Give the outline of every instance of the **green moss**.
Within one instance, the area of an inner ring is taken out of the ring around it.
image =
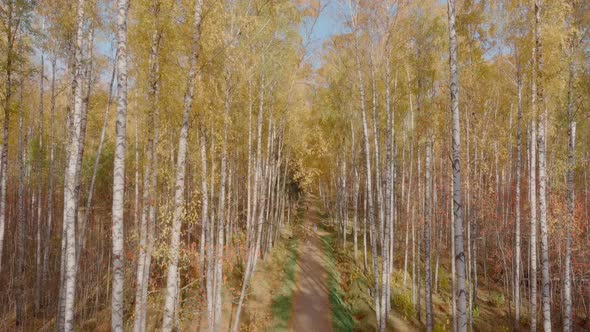
[[[355,326],[355,322],[353,318],[351,309],[343,299],[344,295],[339,283],[339,274],[336,269],[332,239],[331,235],[326,235],[321,237],[321,238],[328,262],[328,282],[329,296],[332,312],[332,323],[335,331],[354,331]]]

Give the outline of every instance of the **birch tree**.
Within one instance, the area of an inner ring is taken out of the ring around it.
[[[129,4],[128,0],[116,0],[116,25],[117,47],[116,65],[117,77],[117,100],[116,133],[113,181],[112,222],[113,268],[112,281],[112,306],[111,329],[116,332],[123,331],[124,325],[124,236],[124,207],[125,185],[126,126],[127,119],[128,93],[127,33],[127,24]]]
[[[12,107],[12,98],[13,88],[12,84],[15,61],[17,51],[15,48],[19,35],[21,21],[20,8],[14,0],[8,0],[4,7],[4,24],[6,39],[6,48],[4,69],[6,76],[4,98],[4,113],[2,154],[0,162],[0,235],[0,271],[2,271],[2,261],[6,223],[7,205],[8,163],[8,151],[10,120],[10,115]]]
[[[154,238],[156,220],[156,197],[158,177],[158,159],[159,127],[160,97],[160,63],[159,58],[161,34],[159,23],[160,9],[160,0],[154,0],[151,5],[151,10],[154,17],[154,24],[150,42],[148,99],[150,103],[150,110],[148,127],[147,160],[144,170],[143,203],[139,233],[139,252],[136,276],[136,286],[134,320],[134,332],[142,332],[146,330],[147,295]]]
[[[17,221],[17,228],[16,245],[17,249],[16,266],[16,273],[21,276],[25,276],[25,217],[25,178],[25,165],[23,129],[23,94],[25,75],[21,63],[20,88],[19,93],[20,97],[18,119],[18,145],[17,150],[18,166]],[[16,292],[16,329],[23,332],[25,323],[25,282],[23,277],[17,279]]]
[[[425,200],[424,213],[425,217],[424,230],[425,254],[425,283],[426,311],[426,325],[427,331],[432,331],[434,326],[433,321],[432,287],[431,254],[431,207],[432,185],[432,138],[428,136],[426,144],[425,178]]]
[[[189,64],[186,90],[184,95],[183,116],[182,124],[178,144],[178,151],[175,182],[174,208],[172,224],[170,248],[170,258],[167,275],[167,279],[166,294],[164,308],[164,316],[162,328],[165,331],[170,331],[174,329],[174,317],[178,292],[178,267],[180,236],[180,229],[185,213],[184,209],[185,173],[189,124],[189,115],[192,108],[196,79],[197,63],[199,56],[201,33],[202,0],[195,0],[194,5],[194,17],[192,35],[192,46]]]
[[[570,56],[568,68],[568,85],[567,108],[568,130],[568,153],[567,176],[567,212],[568,216],[566,228],[566,234],[563,291],[564,310],[563,315],[563,331],[567,332],[572,331],[572,305],[571,268],[572,225],[574,221],[574,200],[575,196],[574,179],[575,155],[576,125],[576,120],[574,116],[574,94],[573,83],[575,78],[573,57],[574,43],[573,38],[570,42]]]
[[[544,99],[543,76],[543,64],[541,34],[541,12],[542,0],[535,0],[534,9],[535,21],[534,34],[535,42],[534,47],[536,51],[533,63],[537,68],[533,69],[537,74],[537,112],[539,116],[538,140],[539,176],[539,202],[541,237],[541,253],[542,275],[542,298],[543,328],[546,332],[551,331],[551,310],[550,271],[547,216],[547,148],[546,140],[547,126],[547,106]]]
[[[361,99],[360,102],[362,125],[363,129],[364,153],[366,170],[366,179],[367,211],[372,242],[371,248],[372,254],[374,281],[374,288],[373,292],[375,311],[377,316],[378,328],[381,331],[386,328],[382,324],[380,305],[379,278],[379,274],[377,258],[377,247],[376,230],[374,217],[373,198],[372,176],[370,175],[371,169],[371,161],[369,133],[365,102],[365,96],[363,78],[361,69],[358,40],[357,22],[356,3],[354,8],[351,2],[348,4],[351,11],[352,25],[353,26],[355,63],[357,72],[358,87]]]
[[[460,142],[459,92],[458,69],[458,59],[457,40],[455,28],[455,0],[448,0],[448,7],[449,36],[450,70],[450,88],[452,119],[452,157],[453,179],[453,207],[455,250],[455,265],[457,276],[456,284],[457,300],[457,327],[458,331],[467,331],[465,272],[465,260],[463,240],[462,210],[461,195]]]
[[[64,179],[64,203],[63,224],[65,239],[64,238],[65,246],[61,249],[65,249],[62,269],[64,277],[64,282],[60,291],[63,295],[64,302],[63,316],[58,317],[62,325],[61,320],[63,320],[63,331],[74,331],[75,292],[76,288],[76,218],[77,214],[76,195],[76,179],[80,165],[79,163],[78,152],[84,143],[81,138],[82,134],[83,100],[82,102],[83,85],[82,47],[84,36],[83,31],[84,27],[85,7],[85,0],[79,0],[77,4],[76,33],[76,40],[74,54],[73,109],[71,120],[72,127],[70,133],[66,167]]]

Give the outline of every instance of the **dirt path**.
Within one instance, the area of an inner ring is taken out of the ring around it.
[[[295,275],[295,286],[293,298],[293,311],[289,331],[314,332],[323,332],[332,331],[332,324],[330,302],[329,302],[327,281],[328,275],[326,268],[327,263],[320,238],[323,234],[319,229],[315,230],[313,224],[317,225],[319,222],[311,206],[306,217],[306,227],[309,228],[304,237],[300,240],[298,259]]]

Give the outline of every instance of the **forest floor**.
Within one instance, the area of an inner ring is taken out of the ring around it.
[[[323,236],[326,251],[331,253],[334,269],[338,279],[340,306],[352,315],[353,321],[334,330],[341,331],[376,331],[375,313],[371,291],[373,282],[372,274],[363,268],[362,235],[358,238],[359,250],[358,257],[356,262],[353,254],[352,239],[348,239],[348,243],[344,247],[342,239],[332,235]],[[412,299],[412,277],[408,274],[406,283],[403,282],[403,271],[397,270],[392,274],[391,287],[391,311],[388,317],[387,331],[420,331],[425,329],[424,287],[420,290],[421,304],[420,312]],[[478,289],[478,305],[473,308],[473,331],[509,331],[513,329],[511,315],[506,302],[499,286],[493,282],[481,280]],[[434,331],[451,331],[452,318],[451,305],[452,298],[451,291],[451,276],[447,268],[449,264],[441,260],[439,268],[438,286],[433,290],[434,325]],[[333,223],[327,215],[321,215],[322,227],[330,234],[336,234]],[[398,267],[403,266],[403,252],[397,252],[394,263]],[[525,316],[522,318],[521,330],[529,329]],[[371,264],[371,256],[369,251],[366,263]],[[424,270],[423,263],[420,270]],[[331,301],[333,307],[335,302]]]
[[[307,209],[303,227],[307,229],[299,246],[299,251],[295,277],[295,288],[293,298],[292,319],[290,323],[289,331],[307,331],[311,332],[318,331],[332,331],[328,283],[327,258],[323,250],[320,237],[328,234],[318,228],[319,221],[314,209]]]
[[[280,239],[265,258],[261,260],[251,281],[240,322],[240,331],[351,331],[376,331],[376,326],[372,292],[373,276],[363,267],[362,234],[358,239],[359,252],[355,262],[351,237],[345,246],[337,234],[335,221],[320,207],[320,201],[312,197],[298,211],[291,222],[281,232]],[[412,279],[409,273],[404,285],[403,273],[399,268],[403,266],[403,252],[397,252],[394,265],[398,268],[392,275],[391,313],[388,318],[387,331],[424,331],[424,286],[420,293],[422,309],[420,314],[412,299]],[[473,331],[512,331],[511,313],[497,282],[481,278],[478,289],[478,304],[473,311]],[[452,323],[451,306],[451,280],[448,267],[451,263],[441,259],[439,269],[438,284],[433,293],[435,331],[449,331]],[[233,267],[228,273],[228,282],[224,290],[224,330],[229,330],[242,276]],[[180,331],[202,330],[206,324],[199,310],[188,305],[191,299],[204,296],[189,292],[185,299],[184,317]],[[108,331],[109,311],[105,306],[95,319],[84,321],[80,326],[81,330]],[[160,317],[159,308],[163,296],[157,291],[152,296],[148,309],[148,330],[155,330]],[[520,330],[528,330],[527,314],[523,307],[524,316]],[[367,261],[370,266],[371,258],[369,251]],[[50,330],[51,324],[47,324],[45,330]]]
[[[313,212],[307,214],[303,222],[317,225],[318,232],[305,231],[309,234],[313,234],[311,245],[315,246],[318,239],[323,246],[323,251],[309,251],[303,246],[304,236],[300,241],[300,261],[319,260],[322,268],[310,269],[310,275],[326,280],[324,269],[327,273],[327,291],[329,299],[329,309],[324,300],[324,292],[314,291],[307,295],[309,303],[322,303],[322,308],[317,308],[321,305],[307,305],[306,312],[316,310],[323,315],[327,309],[331,311],[331,328],[320,328],[318,324],[324,324],[320,317],[309,326],[314,326],[316,331],[376,331],[376,326],[373,299],[370,291],[373,280],[372,275],[363,268],[362,243],[362,236],[358,236],[359,254],[356,263],[353,255],[352,239],[348,238],[347,245],[343,246],[342,239],[336,235],[335,225],[328,214],[321,209],[319,202],[313,202],[308,209]],[[419,331],[425,329],[424,286],[420,293],[422,307],[419,313],[412,299],[411,275],[407,277],[407,283],[403,284],[403,272],[397,270],[392,276],[392,286],[391,311],[388,317],[387,331]],[[481,279],[478,291],[478,304],[473,311],[473,331],[512,331],[511,313],[498,285]],[[452,322],[451,307],[451,277],[447,268],[450,264],[441,260],[439,268],[438,284],[434,291],[433,300],[435,323],[435,331],[450,331]],[[395,266],[403,266],[403,252],[397,252],[395,259]],[[525,317],[521,326],[522,330],[528,328]],[[299,308],[294,307],[293,311],[297,316]],[[370,251],[367,260],[370,266],[371,259]],[[314,329],[302,329],[297,331],[309,330],[314,332]],[[421,271],[425,269],[421,263]],[[307,313],[308,317],[316,317]]]

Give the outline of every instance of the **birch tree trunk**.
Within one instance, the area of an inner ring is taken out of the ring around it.
[[[456,288],[457,290],[456,270],[455,249],[456,251],[455,240],[455,227],[454,216],[455,216],[453,207],[454,201],[450,200],[449,205],[450,217],[451,225],[450,223],[451,233],[451,271],[452,303],[452,331],[454,332],[458,331],[457,306],[457,295]],[[454,181],[451,181],[451,191],[454,195]]]
[[[55,91],[56,79],[56,72],[57,60],[55,56],[52,59],[51,97],[50,116],[50,151],[49,162],[48,181],[47,204],[47,219],[45,231],[45,239],[43,251],[43,258],[42,287],[45,291],[44,298],[44,305],[47,304],[48,296],[47,286],[49,270],[49,256],[51,233],[53,217],[53,205],[54,173],[55,145],[55,117],[56,95]]]
[[[426,144],[425,186],[425,199],[424,214],[425,218],[424,229],[425,253],[425,259],[424,263],[425,267],[425,274],[426,320],[426,328],[428,332],[432,331],[434,326],[433,323],[432,287],[431,255],[431,238],[430,231],[432,218],[431,213],[432,180],[431,178],[432,168],[432,138],[428,137]]]
[[[453,206],[455,235],[455,264],[457,275],[457,293],[458,331],[462,332],[467,331],[465,273],[465,260],[463,238],[461,191],[460,147],[459,95],[458,60],[457,40],[455,28],[455,0],[448,0],[448,7],[449,32],[450,72],[450,90],[453,119],[452,148],[453,172]]]
[[[246,248],[250,247],[252,240],[252,212],[253,208],[252,197],[253,193],[252,184],[253,163],[252,148],[253,141],[252,134],[252,124],[253,104],[252,81],[251,76],[248,81],[248,157],[247,180],[247,202],[246,214],[247,212],[246,221]]]
[[[158,149],[160,137],[160,77],[159,54],[159,46],[160,36],[159,33],[152,42],[152,49],[151,53],[154,55],[153,59],[151,73],[154,75],[151,78],[151,93],[154,99],[153,105],[151,122],[153,129],[153,140],[150,145],[151,165],[149,191],[149,208],[147,237],[147,247],[144,268],[143,291],[142,300],[147,302],[150,270],[152,254],[154,250],[157,217],[158,201],[158,194],[159,164]],[[142,313],[142,326],[146,326],[146,316],[147,308],[144,307]],[[159,3],[155,3],[157,12]],[[158,17],[156,14],[156,22]]]
[[[362,73],[360,63],[358,39],[355,31],[355,59],[359,85],[359,90],[361,98],[361,110],[363,130],[364,152],[366,165],[366,179],[367,211],[369,222],[370,232],[372,239],[371,244],[373,266],[374,282],[374,290],[373,294],[375,307],[375,311],[377,316],[378,330],[382,331],[385,327],[381,326],[380,307],[379,274],[377,251],[376,230],[374,216],[373,199],[373,195],[371,169],[371,160],[369,134],[367,117],[365,103],[365,98]]]
[[[154,19],[154,29],[151,36],[151,42],[149,64],[149,79],[148,96],[150,103],[150,122],[148,126],[147,162],[144,168],[144,180],[143,207],[139,235],[140,241],[136,280],[137,280],[134,326],[134,332],[142,332],[146,330],[147,295],[155,227],[156,212],[156,199],[158,172],[157,155],[157,149],[159,138],[159,100],[160,92],[159,53],[160,43],[159,16],[160,4],[159,0],[153,0],[152,8]]]
[[[2,260],[4,244],[4,240],[6,221],[8,170],[8,152],[9,130],[10,119],[12,90],[12,80],[14,49],[14,45],[16,38],[17,31],[14,26],[15,21],[14,6],[13,2],[9,0],[6,12],[6,18],[7,42],[5,70],[6,78],[5,86],[4,107],[3,142],[0,164],[0,171],[1,175],[0,186],[0,272],[2,269]]]
[[[537,62],[536,23],[537,2],[535,1],[535,31],[534,42],[532,51],[531,106],[532,115],[531,126],[530,151],[530,176],[529,185],[531,226],[530,245],[530,275],[531,293],[530,298],[531,306],[530,311],[531,315],[530,322],[530,326],[531,332],[536,331],[537,327],[537,251],[536,247],[537,243],[537,204],[536,181],[537,163],[536,159],[537,153],[537,125],[536,123],[538,98],[537,87]]]
[[[517,147],[516,170],[515,217],[515,260],[514,283],[515,318],[515,330],[520,330],[520,280],[521,258],[521,205],[521,180],[522,146],[522,75],[519,62],[517,65],[517,92],[518,104],[517,127]]]
[[[196,80],[197,62],[199,55],[201,32],[202,0],[195,0],[194,7],[194,18],[192,36],[192,47],[189,65],[189,70],[187,80],[187,85],[184,97],[183,121],[180,133],[178,147],[177,165],[175,179],[174,211],[173,215],[170,245],[170,258],[167,276],[166,294],[164,308],[164,315],[162,327],[164,332],[172,331],[174,327],[175,310],[178,293],[178,265],[180,242],[180,230],[182,222],[184,218],[184,207],[185,171],[188,140],[189,120],[189,116],[193,103],[194,91]]]
[[[537,228],[536,177],[536,164],[537,146],[536,131],[537,129],[535,117],[536,99],[536,82],[535,75],[533,74],[531,99],[533,118],[531,121],[530,148],[530,173],[529,185],[530,215],[530,284],[531,288],[530,293],[530,326],[531,332],[536,331],[537,315],[537,236]]]
[[[127,34],[128,0],[117,0],[116,34],[117,38],[117,78],[118,88],[116,126],[116,135],[113,176],[112,231],[112,250],[113,262],[112,285],[112,306],[111,329],[115,332],[123,331],[124,325],[124,257],[124,216],[125,172],[126,136],[127,104],[128,106],[127,75]]]
[[[16,331],[23,331],[25,322],[25,311],[26,305],[25,300],[25,281],[23,276],[25,276],[25,221],[24,191],[25,171],[25,158],[23,154],[24,147],[23,138],[23,97],[24,73],[21,73],[20,84],[20,95],[18,125],[18,145],[17,149],[18,177],[17,210],[16,255],[16,266],[15,275],[18,276],[15,281]]]
[[[538,142],[539,164],[539,204],[541,235],[541,253],[542,275],[542,298],[543,328],[545,332],[551,331],[551,310],[550,269],[548,241],[547,208],[547,172],[546,165],[547,161],[546,152],[547,148],[546,143],[547,121],[547,107],[544,99],[542,59],[541,24],[541,12],[542,0],[535,0],[534,8],[535,20],[535,28],[534,32],[535,38],[535,59],[533,63],[537,68],[532,70],[537,71],[537,108],[539,116]]]
[[[262,77],[261,76],[259,103],[259,110],[257,122],[257,144],[256,161],[255,165],[256,169],[254,185],[254,200],[256,207],[255,222],[257,226],[256,231],[256,241],[250,274],[252,274],[256,267],[260,249],[262,235],[263,223],[264,203],[266,199],[265,192],[262,188],[263,178],[262,151],[262,133],[263,125],[264,103],[264,88],[265,76],[263,72]],[[257,198],[257,192],[261,193]]]
[[[39,88],[40,90],[39,101],[39,129],[38,133],[39,147],[39,154],[37,168],[38,175],[37,192],[37,208],[36,237],[36,269],[35,292],[35,312],[38,312],[40,308],[41,296],[42,264],[42,233],[43,229],[42,210],[42,204],[43,162],[43,133],[44,103],[44,51],[41,52],[41,67]]]
[[[201,120],[201,126],[199,130],[200,143],[201,171],[201,217],[203,226],[205,229],[204,234],[206,245],[207,261],[206,280],[206,285],[208,313],[208,317],[209,319],[211,313],[212,295],[211,288],[212,290],[212,281],[211,272],[213,257],[213,250],[211,240],[211,234],[213,231],[212,223],[209,218],[209,199],[207,179],[208,172],[207,159],[207,149],[205,128],[203,124],[203,120]],[[211,323],[208,318],[208,324]],[[209,329],[212,326],[208,325]]]
[[[385,216],[384,220],[385,224],[385,231],[382,252],[382,301],[381,305],[382,315],[382,327],[386,327],[390,304],[390,277],[391,273],[390,268],[390,248],[392,240],[393,214],[394,207],[392,199],[395,194],[394,188],[393,169],[394,159],[392,155],[392,119],[390,93],[390,70],[389,59],[386,59],[385,88],[386,92],[385,103],[386,122],[385,153]]]
[[[82,111],[80,137],[79,139],[81,143],[77,152],[78,163],[78,167],[76,175],[76,269],[78,269],[78,265],[81,254],[82,246],[85,240],[82,236],[86,234],[81,231],[87,226],[80,223],[85,222],[83,216],[80,221],[79,213],[81,190],[82,166],[85,147],[84,143],[86,134],[87,120],[92,83],[92,64],[93,48],[94,30],[92,24],[86,34],[85,42],[86,54],[83,58],[82,63],[84,67],[83,81],[84,79],[83,92]]]
[[[78,152],[83,144],[81,138],[82,134],[83,100],[82,102],[83,84],[82,49],[83,39],[84,13],[85,0],[79,0],[77,6],[77,31],[75,51],[74,76],[73,85],[74,103],[73,112],[71,118],[71,127],[69,149],[64,179],[64,219],[63,223],[65,239],[65,256],[64,254],[65,263],[62,267],[64,278],[64,282],[61,286],[64,300],[63,321],[63,328],[66,332],[74,330],[74,314],[76,282],[76,218],[77,214],[76,197],[76,179],[80,165],[78,162]]]
[[[250,213],[252,232],[256,231],[254,240],[250,235],[250,245],[248,248],[247,259],[242,286],[232,329],[233,332],[238,332],[241,311],[248,286],[256,264],[256,257],[258,253],[262,228],[262,224],[257,217],[259,203],[258,199],[261,157],[262,132],[264,104],[265,74],[263,72],[261,76],[259,99],[259,109],[257,123],[257,138],[256,157],[253,166],[254,175],[252,189],[253,201],[248,203],[252,207]],[[252,151],[249,147],[249,159],[252,159],[251,155]],[[263,197],[260,201],[264,201]]]
[[[146,327],[145,314],[147,303],[147,299],[144,295],[144,291],[147,287],[146,280],[146,274],[149,278],[149,271],[146,270],[146,260],[148,243],[147,236],[148,238],[149,208],[150,210],[149,203],[150,193],[149,189],[151,177],[150,178],[151,170],[151,162],[150,151],[147,152],[148,158],[144,169],[143,180],[143,190],[142,197],[143,205],[141,211],[141,216],[139,221],[138,230],[139,241],[138,246],[138,253],[136,277],[135,307],[134,310],[134,332],[144,332]]]
[[[377,90],[374,64],[373,57],[373,46],[371,42],[371,52],[369,59],[371,85],[372,105],[372,113],[373,119],[372,128],[372,132],[375,149],[375,186],[378,214],[378,231],[375,235],[379,243],[383,245],[384,221],[384,210],[382,184],[380,149],[380,135],[378,123],[379,120],[377,100]]]
[[[405,288],[408,272],[407,274],[408,268],[409,234],[409,226],[408,220],[411,220],[410,213],[410,200],[412,191],[413,165],[414,139],[414,135],[413,131],[414,125],[413,118],[414,120],[413,113],[414,113],[413,108],[412,94],[410,91],[409,96],[410,112],[410,119],[409,128],[405,128],[410,132],[409,137],[410,152],[409,159],[408,183],[407,191],[406,196],[406,227],[405,242],[404,265],[404,270],[403,285]],[[406,67],[406,72],[408,80],[408,90],[411,91],[409,71]]]
[[[226,71],[226,78],[225,97],[223,119],[222,147],[221,158],[220,181],[218,224],[218,231],[216,261],[216,267],[215,312],[214,331],[218,331],[221,327],[222,303],[221,293],[223,280],[223,260],[224,238],[224,228],[226,215],[225,206],[226,187],[227,177],[227,146],[229,122],[229,113],[231,105],[231,93],[230,89],[231,75],[228,68]]]
[[[354,212],[353,227],[353,247],[354,259],[356,263],[358,259],[358,239],[357,241],[358,233],[358,208],[359,192],[360,182],[356,159],[356,151],[355,136],[354,123],[351,117],[351,158],[353,169],[353,186],[354,190],[353,197],[353,208]]]
[[[216,284],[215,275],[215,252],[216,248],[215,243],[215,226],[216,222],[215,199],[215,168],[216,164],[215,160],[216,154],[215,141],[216,143],[215,127],[211,121],[209,138],[210,137],[209,151],[211,163],[210,162],[209,193],[209,199],[210,203],[209,208],[209,236],[207,240],[208,253],[207,274],[206,295],[207,293],[207,321],[209,330],[213,331],[214,327],[215,303],[215,288]]]
[[[572,331],[573,327],[572,316],[572,297],[571,290],[572,279],[571,272],[572,266],[571,262],[572,228],[574,221],[574,200],[575,196],[574,178],[575,156],[576,122],[574,116],[574,66],[573,53],[574,49],[573,44],[573,38],[571,40],[570,51],[568,89],[568,102],[567,106],[568,128],[568,153],[567,176],[567,212],[568,214],[566,228],[566,239],[564,265],[563,298],[564,303],[563,331],[568,332]]]
[[[140,162],[139,143],[139,113],[137,105],[137,102],[135,102],[135,129],[134,152],[134,167],[135,165],[134,188],[134,230],[136,233],[138,229],[140,214],[139,216],[140,198],[140,188],[139,184],[140,180],[140,175],[139,166]]]

